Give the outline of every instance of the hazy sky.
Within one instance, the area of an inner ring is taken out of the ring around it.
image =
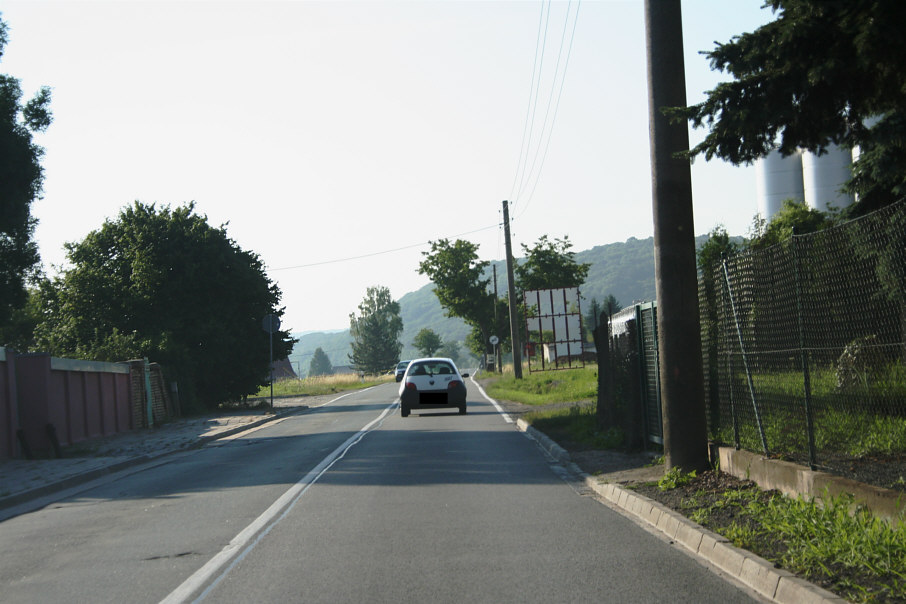
[[[244,249],[258,253],[283,292],[284,325],[294,332],[343,328],[371,285],[387,286],[396,299],[429,283],[415,271],[429,240],[464,238],[479,244],[482,260],[504,258],[500,202],[510,199],[514,253],[543,236],[570,237],[576,251],[652,233],[643,0],[563,2],[366,2],[84,1],[0,0],[0,12],[11,30],[0,72],[20,78],[27,98],[43,85],[52,86],[54,123],[38,140],[46,148],[44,198],[33,205],[41,254],[49,275],[65,261],[63,242],[78,241],[134,200],[176,206],[193,200],[212,225],[227,224],[228,234]],[[687,97],[692,104],[721,79],[698,52],[773,19],[760,0],[687,0],[683,2]],[[754,168],[698,160],[692,168],[697,235],[723,223],[732,234],[744,235],[756,211]],[[546,23],[547,36],[540,46],[537,35]]]

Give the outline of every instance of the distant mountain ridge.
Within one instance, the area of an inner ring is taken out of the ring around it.
[[[654,238],[641,239],[631,237],[625,241],[598,246],[575,254],[576,262],[591,264],[585,284],[580,289],[582,296],[582,313],[586,314],[592,299],[601,301],[608,295],[613,295],[624,308],[636,302],[655,300],[654,249]],[[405,294],[399,300],[404,327],[401,339],[404,345],[402,358],[411,358],[417,354],[411,343],[418,331],[426,327],[438,333],[444,341],[463,341],[471,329],[460,318],[447,318],[434,293],[434,284],[429,284],[416,291]],[[353,340],[346,329],[340,332],[318,332],[292,335],[300,339],[290,357],[294,367],[306,375],[314,349],[321,347],[330,359],[332,365],[348,365],[349,344]],[[499,260],[490,263],[497,266],[499,296],[504,296],[507,289],[505,261]],[[709,239],[707,234],[696,238],[696,249]],[[493,269],[489,265],[486,275],[490,277]]]

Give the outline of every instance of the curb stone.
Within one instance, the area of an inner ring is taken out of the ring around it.
[[[660,503],[614,483],[600,483],[597,478],[586,474],[584,478],[586,486],[615,506],[643,521],[683,547],[688,552],[704,559],[717,568],[770,600],[783,604],[841,604],[846,600],[783,569],[775,568],[773,564],[752,553],[734,546],[725,538],[703,527]],[[546,452],[561,463],[570,463],[569,453],[546,435],[519,418],[516,423],[518,429],[534,440]]]

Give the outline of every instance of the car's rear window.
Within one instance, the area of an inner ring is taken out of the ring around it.
[[[452,375],[456,373],[452,365],[446,362],[440,361],[433,362],[424,362],[416,363],[409,371],[409,375]]]

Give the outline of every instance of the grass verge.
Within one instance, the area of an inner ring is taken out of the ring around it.
[[[595,400],[597,391],[597,365],[591,365],[581,369],[535,372],[523,372],[523,379],[517,381],[512,373],[506,372],[485,388],[489,396],[535,406],[568,401],[577,402]]]
[[[587,449],[619,449],[623,441],[623,433],[615,428],[603,432],[598,430],[594,405],[575,405],[548,410],[531,412],[524,415],[523,419],[537,429],[543,432],[563,446]]]
[[[355,374],[340,374],[342,375],[320,376],[300,379],[281,380],[274,383],[274,396],[306,396],[330,394],[365,388],[394,380],[392,375],[368,376],[361,378]],[[255,397],[270,397],[270,386],[264,386],[256,393]]]

